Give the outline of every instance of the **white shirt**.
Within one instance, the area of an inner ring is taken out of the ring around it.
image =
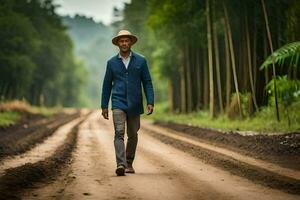
[[[126,58],[122,57],[120,53],[119,54],[119,58],[121,58],[123,63],[124,63],[124,64],[127,70],[128,68],[128,67],[132,54],[132,52],[130,52],[129,56]]]

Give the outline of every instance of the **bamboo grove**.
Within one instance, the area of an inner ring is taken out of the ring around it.
[[[153,73],[160,77],[154,83],[158,89],[158,99],[168,99],[169,104],[172,111],[184,113],[200,110],[210,110],[211,117],[225,112],[229,115],[242,117],[246,113],[253,113],[269,103],[272,95],[266,92],[266,86],[274,79],[272,66],[261,68],[265,60],[271,55],[270,42],[275,50],[289,43],[300,41],[300,3],[296,0],[246,0],[242,1],[234,0],[134,0],[125,5],[123,21],[116,21],[114,25],[117,28],[126,28],[140,36],[140,41],[135,48],[149,58]],[[275,63],[276,74],[280,77],[287,76],[289,80],[299,80],[299,70],[298,61],[294,62]],[[270,39],[267,33],[268,27],[270,31]],[[297,52],[299,58],[299,46]],[[164,84],[168,86],[162,88]]]
[[[71,106],[76,106],[80,105],[82,99],[81,94],[86,77],[86,73],[85,69],[80,62],[76,61],[73,52],[73,47],[72,42],[64,27],[60,16],[55,13],[55,7],[51,0],[1,0],[0,9],[0,36],[1,40],[0,47],[0,94],[1,100],[24,99],[35,105],[43,105],[52,106],[56,105]]]

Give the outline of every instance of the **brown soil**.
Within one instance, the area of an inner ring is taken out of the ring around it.
[[[51,135],[52,133],[62,125],[78,117],[80,112],[75,113],[71,114],[64,113],[60,113],[56,114],[50,118],[45,118],[39,115],[33,115],[25,114],[21,120],[15,125],[8,127],[0,129],[0,160],[5,157],[19,154],[27,151],[32,148],[37,144],[41,142]]]
[[[56,151],[49,155],[40,155],[43,160],[8,169],[0,179],[0,199],[27,199],[31,200],[64,199],[80,200],[85,199],[144,199],[148,200],[157,199],[166,199],[179,200],[184,199],[207,200],[211,199],[218,200],[298,200],[300,195],[295,195],[298,187],[292,179],[284,179],[287,177],[280,177],[283,181],[276,185],[278,177],[274,177],[275,181],[271,179],[268,183],[273,181],[274,185],[259,184],[263,177],[268,180],[271,176],[268,171],[258,171],[244,163],[226,156],[208,151],[171,137],[167,137],[162,134],[153,133],[144,130],[142,121],[142,128],[139,134],[139,142],[134,165],[136,173],[120,177],[116,177],[115,170],[116,166],[113,141],[115,136],[111,120],[102,120],[100,111],[96,111],[88,116],[81,115],[77,122],[85,119],[81,125],[71,122],[60,128],[62,128],[73,123],[73,128],[65,128],[67,135],[62,144],[49,147]],[[48,143],[40,143],[36,146],[42,146]],[[244,178],[243,174],[252,176]]]
[[[72,152],[76,145],[77,139],[78,127],[83,121],[82,119],[81,122],[74,127],[68,134],[65,140],[64,144],[58,147],[53,155],[49,157],[44,160],[34,163],[30,163],[23,165],[19,167],[8,169],[4,175],[0,179],[0,199],[21,199],[20,193],[26,189],[33,188],[35,183],[40,182],[47,182],[55,179],[59,174],[64,166],[70,164]]]
[[[266,186],[284,191],[289,193],[296,194],[300,195],[300,181],[295,179],[279,175],[280,174],[273,173],[267,170],[262,169],[256,166],[253,166],[248,164],[232,158],[228,156],[205,149],[195,145],[189,144],[185,142],[177,140],[167,136],[159,134],[156,132],[152,132],[148,130],[147,132],[153,137],[158,139],[164,143],[170,145],[174,147],[190,154],[195,157],[200,159],[206,163],[220,168],[230,172],[235,175],[241,176],[246,178],[252,181]]]
[[[74,200],[91,199],[109,199],[113,200],[118,199],[144,199],[148,200],[157,199],[166,199],[179,200],[184,199],[207,200],[211,199],[218,200],[248,200],[252,199],[261,200],[297,200],[299,196],[289,194],[262,186],[235,175],[229,174],[226,170],[220,169],[204,163],[199,159],[182,150],[163,143],[142,130],[139,132],[139,145],[134,166],[137,173],[119,177],[116,176],[114,171],[116,166],[113,143],[114,135],[111,119],[110,121],[100,120],[101,114],[95,111],[85,122],[79,129],[77,147],[73,154],[73,160],[66,170],[70,173],[65,173],[49,184],[35,185],[34,189],[23,193],[22,199],[41,199],[45,200],[49,199],[70,199]],[[177,140],[174,143],[180,144]]]
[[[8,126],[0,126],[0,133],[1,137],[4,137],[8,135],[12,132],[18,131],[23,128],[24,129],[30,130],[34,130],[34,128],[37,124],[46,123],[44,122],[48,119],[39,114],[23,113],[22,113],[22,115],[21,119],[18,120],[16,124]]]
[[[235,132],[227,132],[223,133],[219,131],[215,130],[181,124],[174,123],[170,122],[154,122],[158,125],[164,127],[193,136],[201,141],[232,150],[251,157],[257,158],[271,162],[280,165],[280,166],[298,170],[300,170],[300,133],[292,133],[277,135],[256,135],[244,136]]]

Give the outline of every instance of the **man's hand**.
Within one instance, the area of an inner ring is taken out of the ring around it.
[[[147,105],[147,115],[151,115],[152,114],[154,109],[153,105]]]
[[[108,114],[108,109],[107,108],[103,108],[102,110],[102,114],[103,118],[108,120],[109,119]]]

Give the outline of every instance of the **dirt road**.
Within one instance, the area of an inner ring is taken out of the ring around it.
[[[221,200],[231,199],[280,200],[299,199],[299,196],[290,194],[277,190],[262,186],[218,168],[205,164],[200,160],[188,154],[169,145],[165,144],[151,136],[147,131],[141,130],[139,134],[139,142],[135,164],[136,174],[128,174],[123,177],[117,177],[114,172],[115,168],[115,161],[113,145],[113,135],[112,122],[101,120],[99,112],[95,112],[85,118],[78,128],[76,147],[71,156],[71,162],[63,165],[63,169],[55,176],[51,177],[51,181],[39,181],[21,192],[20,197],[24,199],[108,199],[170,199],[174,200],[179,199],[223,199]],[[73,126],[77,122],[72,121],[67,127]],[[32,152],[29,155],[37,155]],[[8,163],[15,163],[11,161]],[[63,135],[60,131],[59,134]]]

